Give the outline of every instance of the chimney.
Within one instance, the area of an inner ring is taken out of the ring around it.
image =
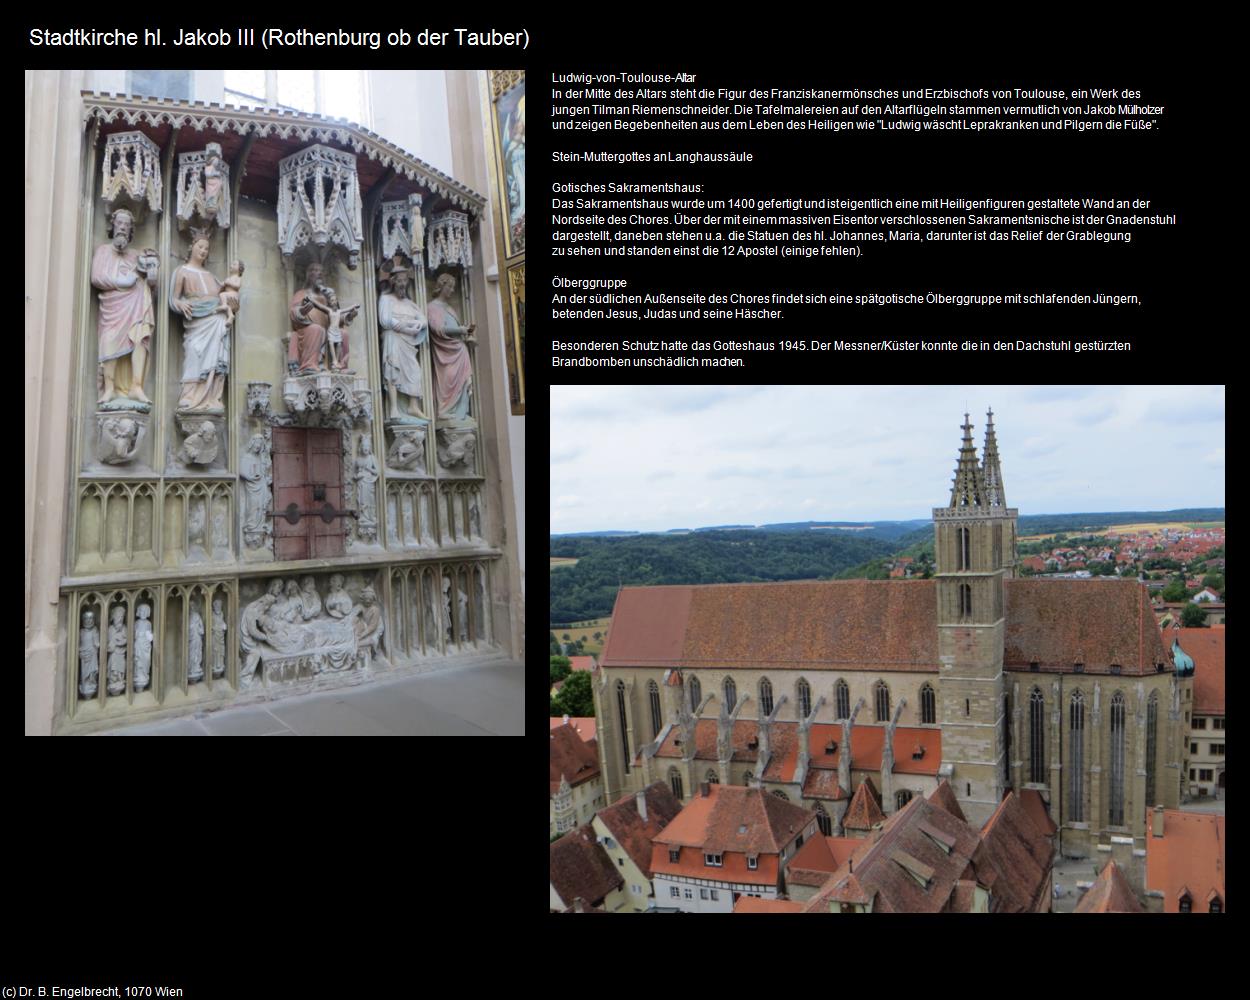
[[[637,810],[641,820],[645,823],[647,820],[646,801],[645,790],[640,790],[636,792],[636,802]]]
[[[567,725],[569,722],[570,717],[566,714],[563,717],[563,724]]]
[[[710,785],[707,781],[700,784],[700,793],[701,797],[706,798],[710,796]]]
[[[584,899],[581,897],[576,897],[573,906],[573,911],[578,913],[587,912]]]
[[[1152,825],[1152,833],[1154,837],[1162,838],[1164,834],[1164,811],[1162,805],[1156,805],[1153,812]]]

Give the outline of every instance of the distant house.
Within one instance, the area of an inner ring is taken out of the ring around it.
[[[1147,860],[1146,882],[1148,909],[1170,913],[1226,912],[1225,867],[1225,816],[1216,814],[1187,812],[1156,807],[1151,814],[1151,834],[1146,838]]]
[[[1194,662],[1192,717],[1188,731],[1189,794],[1196,796],[1222,796],[1226,786],[1225,642],[1226,628],[1223,624],[1204,628],[1170,629],[1165,634],[1165,641],[1170,643],[1175,640],[1183,654]]]
[[[624,796],[612,805],[599,811],[591,822],[601,844],[623,878],[631,909],[641,913],[654,905],[651,863],[653,839],[681,812],[681,804],[666,783],[657,780],[642,791]]]
[[[684,912],[731,912],[741,895],[776,900],[783,890],[785,866],[807,839],[817,832],[817,814],[757,788],[704,783],[682,812],[653,840],[652,865],[657,906],[677,907]]]
[[[572,725],[564,724],[550,730],[550,836],[565,833],[581,823],[588,823],[596,810],[606,803],[600,772],[597,740],[585,741]]]
[[[1214,601],[1218,602],[1220,599],[1219,595],[1215,591],[1208,587],[1206,587],[1189,599],[1195,603],[1206,601]]]
[[[572,912],[579,909],[591,910],[601,908],[609,912],[620,910],[627,904],[627,898],[622,889],[624,882],[616,867],[596,839],[593,829],[588,824],[568,832],[550,845],[549,856],[550,910],[557,912]]]
[[[1021,562],[1022,566],[1038,573],[1046,571],[1046,561],[1039,555],[1032,555],[1024,558]]]

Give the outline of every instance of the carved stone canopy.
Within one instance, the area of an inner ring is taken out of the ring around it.
[[[183,153],[178,156],[177,201],[176,215],[180,229],[185,231],[196,215],[205,223],[214,223],[223,229],[228,228],[231,222],[230,176],[229,167],[222,156],[222,149],[219,143],[209,142],[204,150]]]
[[[323,145],[313,145],[279,161],[278,242],[284,259],[321,257],[332,247],[340,248],[350,269],[357,267],[362,239],[361,198],[355,156]]]
[[[162,185],[160,169],[160,151],[154,142],[141,132],[112,133],[107,137],[102,162],[103,179],[102,196],[110,212],[117,207],[129,207],[135,212],[136,222],[141,222],[147,208],[159,213],[162,207]]]
[[[427,252],[427,267],[431,273],[444,266],[461,266],[467,268],[472,266],[472,250],[468,214],[449,209],[433,216],[429,228]]]
[[[381,246],[383,258],[392,258],[397,253],[401,253],[415,260],[424,247],[425,227],[422,211],[423,197],[415,193],[409,195],[406,201],[384,201],[381,206]]]

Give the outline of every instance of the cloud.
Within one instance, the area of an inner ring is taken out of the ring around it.
[[[707,474],[707,478],[715,480],[730,478],[747,478],[751,479],[772,477],[776,474],[775,470],[763,467],[745,468],[737,466],[725,466],[711,469]]]
[[[550,463],[554,465],[567,462],[571,462],[578,458],[584,453],[585,449],[579,446],[573,445],[567,445],[558,449],[553,448],[550,458]]]
[[[1099,390],[1088,386],[1071,386],[1047,385],[1045,386],[1036,386],[1026,391],[1023,395],[1023,399],[1034,402],[1049,402],[1063,400],[1077,400],[1087,398]]]
[[[555,498],[553,506],[558,509],[565,509],[583,506],[584,502],[581,496],[568,494]]]
[[[659,470],[646,476],[644,481],[653,482],[675,478],[676,474],[671,470]]]

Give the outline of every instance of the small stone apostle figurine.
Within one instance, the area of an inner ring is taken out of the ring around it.
[[[125,609],[120,606],[112,608],[108,642],[108,658],[107,662],[108,692],[111,696],[125,693],[125,680],[127,645],[125,618]]]
[[[87,611],[83,614],[79,637],[80,679],[80,693],[85,697],[92,697],[98,692],[98,669],[99,633],[95,625],[94,612]]]
[[[458,588],[458,601],[460,617],[460,639],[462,643],[468,641],[469,620],[468,615],[468,598],[464,590]]]
[[[190,612],[189,628],[188,661],[188,681],[194,682],[203,679],[204,674],[203,665],[204,641],[205,630],[202,618],[198,608],[193,606]]]
[[[376,501],[376,486],[379,476],[376,458],[372,455],[370,438],[363,434],[360,439],[360,452],[354,464],[354,477],[357,483],[358,532],[364,541],[373,541],[376,537],[377,524]]]
[[[333,618],[340,619],[347,617],[351,612],[353,605],[351,598],[344,588],[344,577],[340,574],[333,574],[330,579],[330,589],[324,604],[325,611]]]
[[[305,576],[301,581],[301,588],[299,596],[302,620],[307,621],[312,620],[320,614],[322,606],[321,600],[316,588],[315,581],[312,576]]]
[[[205,216],[210,220],[214,220],[220,209],[223,184],[223,174],[221,157],[214,144],[210,144],[204,170]]]
[[[358,647],[367,646],[376,654],[383,632],[383,622],[380,608],[377,603],[373,587],[365,586],[361,593],[362,608],[354,626]]]
[[[134,691],[146,690],[150,679],[151,652],[153,643],[153,633],[150,619],[150,607],[145,604],[140,604],[136,611],[134,665]]]
[[[225,657],[227,625],[222,610],[222,600],[214,599],[212,606],[212,630],[213,636],[212,659],[213,664],[212,673],[214,677],[222,677],[225,672]]]
[[[231,263],[229,274],[223,282],[219,294],[220,305],[217,310],[225,313],[227,326],[232,323],[238,311],[240,298],[241,281],[245,266],[241,260],[236,260]]]

